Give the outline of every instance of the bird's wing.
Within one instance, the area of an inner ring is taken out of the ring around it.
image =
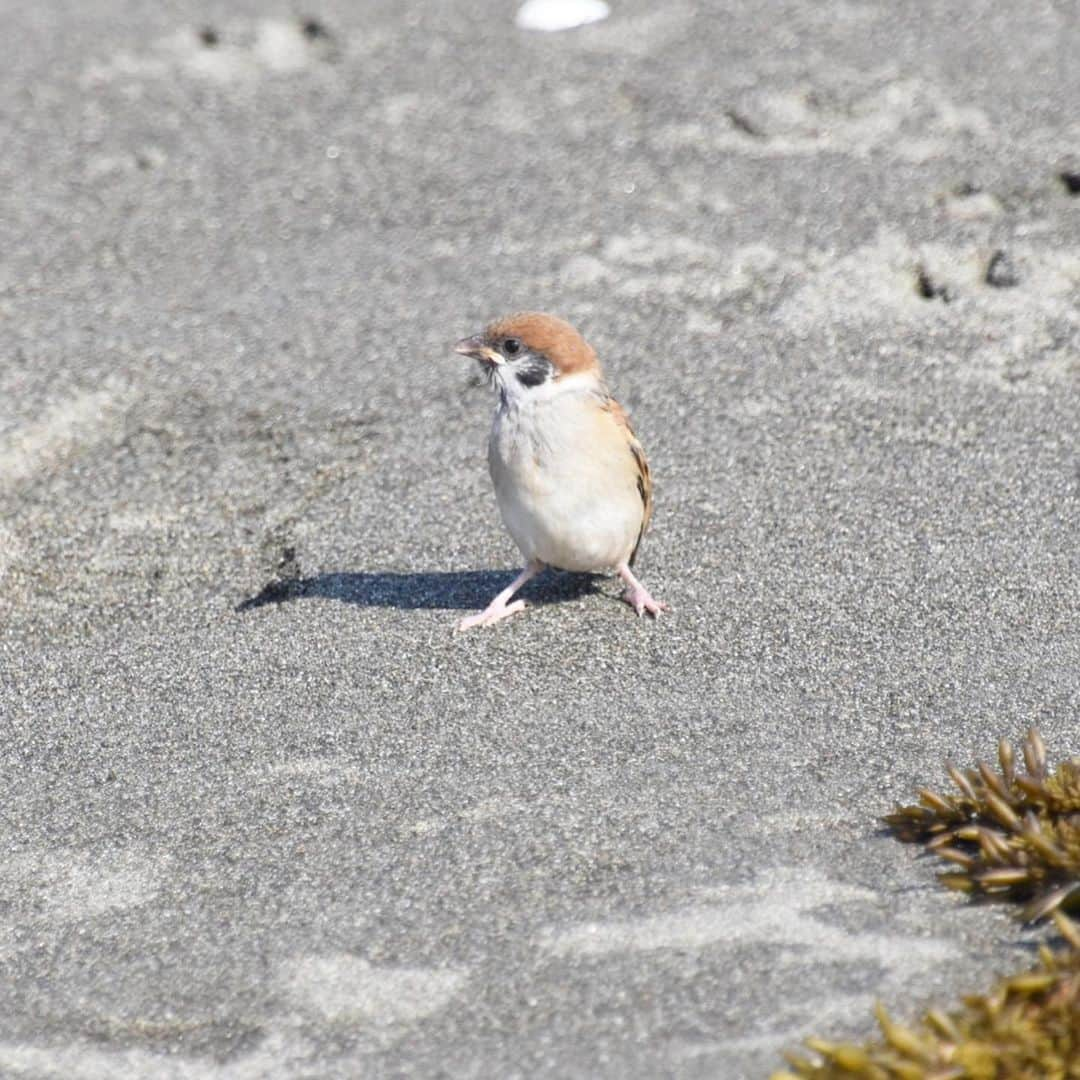
[[[611,415],[626,443],[628,451],[633,458],[636,471],[637,486],[643,505],[642,523],[629,563],[633,565],[643,536],[651,519],[653,504],[652,482],[649,466],[643,447],[635,435],[627,413],[614,398],[607,397],[602,407]]]

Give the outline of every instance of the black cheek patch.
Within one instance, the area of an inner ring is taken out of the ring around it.
[[[553,369],[549,361],[541,357],[530,357],[527,361],[513,365],[512,370],[517,380],[522,386],[531,388],[542,384],[550,379]]]

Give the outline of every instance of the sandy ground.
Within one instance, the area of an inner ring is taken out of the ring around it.
[[[555,36],[516,30],[513,2],[160,3],[4,3],[0,101],[0,1077],[80,1079],[305,1077],[763,1077],[804,1033],[869,1034],[875,998],[903,1012],[978,987],[1023,956],[1031,935],[936,888],[930,865],[879,832],[875,818],[924,784],[1038,722],[1054,757],[1080,751],[1080,198],[1066,180],[1080,165],[1080,26],[1073,3],[918,0],[700,4],[615,0],[608,21]],[[556,576],[529,587],[530,611],[493,631],[454,636],[453,624],[508,580],[518,557],[499,526],[483,458],[491,398],[448,344],[497,314],[529,306],[559,311],[588,332],[651,454],[658,511],[640,563],[645,582],[675,610],[657,624],[634,620],[611,581]]]

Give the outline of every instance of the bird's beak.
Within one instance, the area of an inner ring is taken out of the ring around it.
[[[485,341],[482,335],[475,336],[463,339],[456,344],[454,348],[455,352],[492,365],[502,363],[502,358],[497,351],[490,347]]]

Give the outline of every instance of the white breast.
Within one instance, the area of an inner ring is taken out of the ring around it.
[[[601,389],[593,378],[575,385],[569,378],[559,390],[496,412],[489,441],[489,464],[503,521],[527,560],[536,559],[559,568],[576,571],[601,571],[627,561],[638,539],[643,517],[643,502],[638,488],[636,464],[624,434],[608,411],[601,408]]]

